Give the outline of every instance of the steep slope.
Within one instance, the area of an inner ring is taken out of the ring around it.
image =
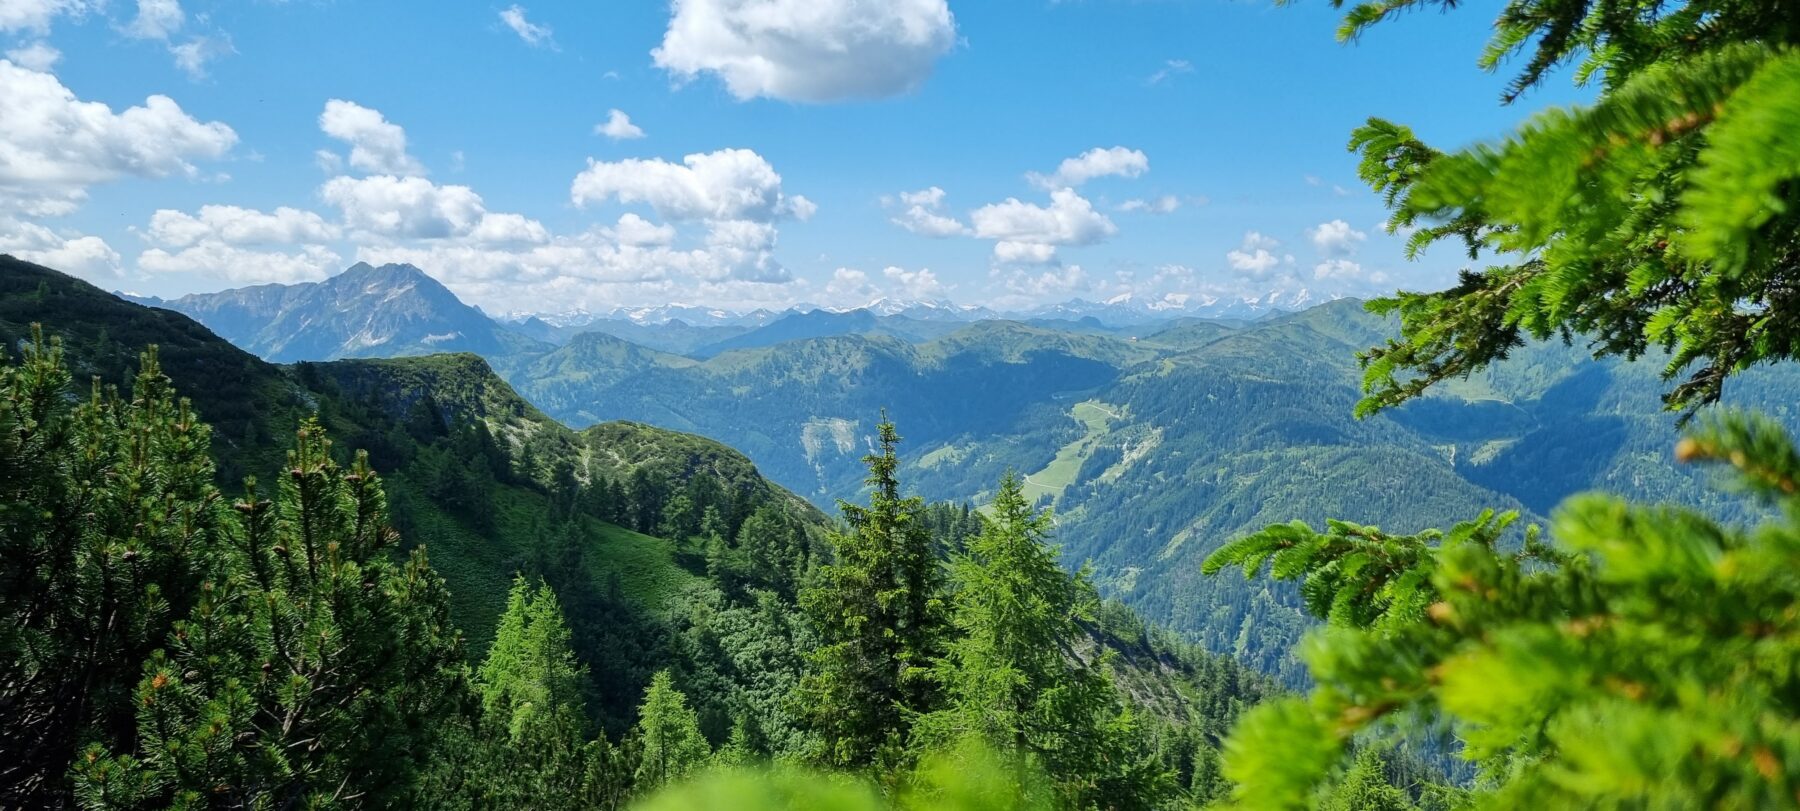
[[[179,311],[203,323],[231,342],[271,361],[327,360],[354,357],[387,357],[453,351],[470,351],[493,355],[527,349],[534,341],[503,329],[477,309],[462,303],[445,287],[414,266],[390,264],[377,267],[359,263],[322,282],[287,285],[271,284],[143,303]]]

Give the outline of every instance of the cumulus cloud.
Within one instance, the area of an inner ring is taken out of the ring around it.
[[[424,175],[426,171],[422,164],[407,153],[407,138],[402,127],[387,121],[379,111],[346,100],[330,99],[319,117],[319,126],[326,135],[350,145],[349,164],[352,168],[373,174]]]
[[[52,74],[28,69],[7,60],[0,60],[0,209],[41,217],[70,213],[86,198],[88,186],[129,176],[154,178],[198,173],[190,160],[223,158],[237,142],[236,132],[222,122],[198,122],[167,96],[151,95],[144,104],[116,112],[103,103],[81,101]]]
[[[624,204],[645,203],[667,220],[749,220],[767,223],[783,216],[808,217],[817,208],[803,197],[788,198],[782,194],[781,177],[763,157],[748,149],[726,149],[713,152],[686,155],[679,164],[659,159],[628,159],[612,162],[589,160],[588,167],[575,178],[571,186],[571,199],[577,206],[614,200]]]
[[[655,224],[634,213],[627,212],[621,215],[612,230],[615,237],[621,244],[632,246],[666,246],[672,244],[676,237],[675,228],[666,224]]]
[[[944,295],[946,289],[931,269],[921,269],[914,271],[891,265],[883,270],[883,275],[899,295],[911,299],[936,299]]]
[[[499,12],[500,20],[527,44],[536,47],[555,47],[553,32],[550,27],[533,23],[526,18],[526,9],[517,3]]]
[[[1172,213],[1180,208],[1181,202],[1179,198],[1173,195],[1164,195],[1159,197],[1146,199],[1129,199],[1118,206],[1120,211],[1129,212],[1142,212],[1160,214]]]
[[[867,302],[877,295],[878,290],[870,281],[868,276],[863,270],[841,267],[834,270],[832,278],[825,287],[826,296],[836,302],[851,304],[859,304]]]
[[[741,100],[759,97],[814,103],[885,97],[912,91],[927,79],[935,62],[956,44],[955,24],[946,0],[674,0],[670,22],[660,47],[651,51],[655,64],[684,81],[708,72],[719,77],[733,96]]]
[[[996,240],[995,259],[1004,263],[1044,263],[1053,260],[1056,246],[1079,246],[1097,243],[1117,234],[1117,227],[1103,214],[1096,211],[1090,202],[1071,189],[1064,188],[1052,192],[1050,205],[1046,207],[1010,198],[1000,203],[984,206],[971,212],[972,231],[976,237]]]
[[[138,0],[136,15],[132,22],[123,29],[124,33],[132,38],[166,40],[180,29],[185,21],[185,15],[178,0]]]
[[[391,239],[430,239],[469,238],[479,242],[545,242],[550,237],[543,225],[516,214],[488,213],[481,197],[468,186],[436,184],[424,178],[375,175],[366,177],[338,176],[328,181],[319,189],[322,199],[341,210],[345,224],[363,235]]]
[[[10,253],[22,259],[95,281],[115,279],[121,275],[121,256],[100,237],[75,234],[60,234],[37,223],[0,218],[0,253]]]
[[[1320,254],[1330,257],[1352,256],[1367,237],[1366,233],[1355,229],[1342,219],[1336,219],[1316,226],[1308,231],[1309,237]]]
[[[641,128],[632,123],[629,116],[617,108],[609,110],[607,121],[595,126],[594,130],[595,134],[603,135],[614,140],[624,140],[644,138],[645,134]]]
[[[332,241],[341,237],[341,229],[316,213],[288,207],[280,207],[268,212],[228,205],[205,205],[195,214],[167,209],[154,211],[145,235],[150,241],[169,247],[185,247],[209,240],[235,245],[258,245]]]
[[[204,239],[192,245],[174,252],[158,248],[147,249],[137,258],[137,266],[146,272],[195,274],[239,284],[282,283],[286,284],[323,279],[344,266],[341,257],[323,246],[306,245],[290,251],[249,249],[214,239]]]
[[[42,72],[49,72],[61,58],[61,52],[44,41],[38,41],[26,45],[10,49],[5,52],[5,57],[24,69]]]
[[[1027,174],[1027,179],[1041,188],[1050,189],[1078,186],[1097,177],[1114,176],[1133,178],[1140,176],[1149,169],[1147,156],[1142,151],[1116,146],[1109,148],[1093,148],[1077,156],[1063,160],[1055,172],[1049,175],[1032,172]]]
[[[1314,277],[1320,279],[1338,279],[1357,278],[1362,275],[1362,269],[1359,263],[1345,259],[1331,259],[1316,265],[1314,271]]]
[[[79,17],[97,5],[87,0],[4,0],[0,5],[0,32],[7,33],[25,32],[40,35],[48,34],[51,22],[57,17],[65,15]]]
[[[913,233],[938,238],[965,234],[969,232],[968,227],[956,219],[944,213],[944,199],[946,195],[943,189],[934,186],[914,192],[904,192],[898,195],[898,204],[905,207],[897,216],[890,218],[892,222]]]
[[[1284,261],[1273,252],[1281,246],[1279,242],[1254,231],[1246,232],[1241,246],[1227,253],[1227,262],[1232,269],[1257,277],[1266,275]]]
[[[1040,300],[1068,296],[1091,289],[1091,283],[1086,273],[1078,265],[1070,265],[1059,269],[1032,273],[1024,271],[1015,271],[1005,277],[1004,282],[1007,289],[1017,296],[1031,300]]]

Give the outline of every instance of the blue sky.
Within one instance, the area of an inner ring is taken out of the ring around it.
[[[1213,298],[1308,290],[1316,297],[1442,286],[1462,261],[1448,249],[1405,263],[1378,199],[1359,183],[1344,144],[1351,129],[1372,114],[1406,123],[1441,148],[1499,136],[1536,108],[1579,101],[1581,92],[1558,80],[1509,109],[1497,102],[1505,78],[1474,67],[1492,18],[1482,9],[1410,15],[1343,46],[1333,36],[1339,14],[1323,3],[1273,4],[1206,0],[683,0],[679,2],[479,3],[0,0],[0,249],[70,270],[107,287],[160,295],[321,278],[355,261],[412,261],[490,312],[552,312],[677,301],[747,308],[801,302],[848,306],[884,295],[1014,307],[1075,297]]]

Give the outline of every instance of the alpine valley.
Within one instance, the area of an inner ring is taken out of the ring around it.
[[[1351,300],[1264,299],[1206,303],[1070,302],[1029,312],[1004,314],[942,302],[877,301],[857,309],[738,313],[677,305],[600,313],[485,315],[414,266],[358,264],[322,283],[270,285],[142,303],[182,313],[267,362],[300,362],[293,373],[359,397],[394,394],[392,380],[402,376],[407,396],[387,409],[399,421],[422,395],[521,427],[493,429],[544,460],[564,453],[591,466],[628,425],[633,437],[707,436],[743,479],[797,497],[785,509],[811,517],[864,494],[865,465],[885,413],[903,435],[900,479],[932,502],[986,505],[1005,471],[1018,472],[1027,498],[1054,509],[1056,542],[1071,569],[1087,563],[1102,592],[1205,650],[1229,655],[1292,687],[1306,683],[1293,649],[1308,624],[1293,584],[1201,575],[1200,562],[1230,540],[1278,522],[1341,519],[1407,532],[1454,523],[1488,508],[1518,510],[1537,523],[1569,495],[1597,488],[1704,507],[1741,520],[1755,513],[1670,457],[1679,429],[1661,406],[1663,360],[1594,360],[1582,344],[1531,343],[1488,370],[1445,384],[1418,401],[1359,421],[1357,352],[1394,336],[1394,326]],[[1790,367],[1760,367],[1735,379],[1726,400],[1793,422],[1800,376]],[[347,358],[413,358],[382,363],[341,361]]]

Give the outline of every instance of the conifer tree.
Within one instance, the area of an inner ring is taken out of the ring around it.
[[[571,634],[552,590],[541,582],[534,590],[522,576],[515,580],[489,652],[477,673],[476,688],[483,707],[481,730],[485,745],[479,792],[485,801],[499,805],[570,809],[612,805],[619,784],[614,754],[603,736],[586,739],[588,725],[582,692],[588,670],[577,663],[571,647]]]
[[[809,669],[799,689],[800,708],[825,745],[819,759],[831,765],[861,767],[898,753],[906,738],[907,716],[929,710],[933,687],[927,669],[939,653],[943,627],[942,594],[944,575],[936,557],[921,498],[901,496],[896,476],[898,433],[885,416],[879,426],[879,452],[866,456],[870,502],[867,507],[839,502],[847,528],[829,538],[836,559],[819,569],[817,580],[803,591],[799,599],[824,643],[809,655]]]
[[[267,806],[298,804],[384,804],[413,802],[440,723],[454,714],[467,689],[459,638],[448,622],[447,591],[418,548],[403,564],[390,557],[397,537],[386,522],[382,484],[361,453],[347,470],[333,461],[321,427],[310,419],[300,427],[275,501],[262,499],[254,481],[248,482],[229,539],[230,569],[195,589],[199,602],[168,636],[168,648],[146,661],[136,692],[136,746],[96,742],[77,761],[76,789],[83,806],[97,808],[208,804]]]
[[[1220,548],[1205,564],[1210,572],[1232,565],[1301,581],[1311,611],[1332,623],[1309,639],[1304,654],[1318,687],[1309,696],[1278,699],[1249,711],[1226,743],[1224,769],[1243,808],[1309,808],[1355,737],[1393,733],[1385,719],[1444,718],[1483,773],[1469,804],[1477,808],[1776,808],[1800,803],[1800,701],[1795,690],[1795,608],[1800,602],[1800,454],[1779,426],[1767,420],[1723,415],[1681,441],[1678,459],[1731,465],[1738,485],[1771,506],[1773,517],[1753,529],[1723,525],[1685,508],[1642,506],[1599,493],[1570,498],[1552,516],[1548,542],[1531,532],[1517,549],[1503,543],[1510,516],[1485,515],[1447,532],[1401,536],[1339,521],[1317,532],[1300,525],[1279,525]]]
[[[1071,576],[1060,567],[1055,551],[1044,542],[1050,530],[1050,513],[1033,509],[1026,501],[1020,480],[1009,471],[1002,479],[988,518],[952,565],[952,623],[957,633],[933,673],[944,689],[946,707],[923,717],[914,728],[915,744],[926,750],[947,747],[972,736],[997,751],[1030,757],[1063,786],[1072,804],[1083,805],[1101,800],[1092,793],[1107,769],[1107,725],[1119,712],[1117,697],[1094,651],[1082,660],[1075,647],[1084,635],[1079,621],[1090,620],[1098,599],[1083,575]]]
[[[36,327],[19,365],[0,364],[0,731],[0,807],[36,807],[67,802],[67,768],[85,742],[128,748],[134,740],[134,690],[152,653],[197,603],[200,582],[220,574],[226,521],[209,454],[210,432],[162,374],[154,346],[144,354],[128,398],[95,382],[86,402],[73,403],[60,343],[46,340]]]
[[[639,763],[636,774],[638,790],[646,791],[670,782],[705,762],[712,751],[699,729],[697,715],[688,705],[685,696],[674,687],[669,672],[665,669],[654,676],[640,707],[636,733],[639,749]]]
[[[1728,377],[1760,362],[1800,357],[1800,301],[1793,294],[1800,228],[1800,91],[1800,14],[1788,2],[1509,0],[1479,64],[1490,71],[1515,55],[1530,55],[1504,97],[1509,103],[1540,83],[1558,66],[1576,63],[1575,77],[1601,89],[1591,106],[1542,111],[1502,141],[1444,154],[1398,124],[1374,118],[1353,134],[1349,148],[1362,154],[1361,176],[1388,199],[1391,231],[1410,234],[1409,253],[1448,239],[1488,267],[1464,272],[1455,287],[1436,293],[1402,292],[1369,307],[1399,317],[1401,337],[1364,353],[1364,414],[1403,402],[1440,381],[1469,374],[1501,359],[1526,339],[1583,336],[1597,355],[1637,356],[1668,350],[1665,377],[1686,376],[1664,396],[1669,408],[1688,410],[1718,399]],[[1458,5],[1453,0],[1369,0],[1354,4],[1339,31],[1344,40],[1411,8]]]

